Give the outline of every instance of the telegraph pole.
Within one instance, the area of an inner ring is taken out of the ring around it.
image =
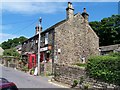
[[[39,33],[38,38],[39,38],[38,41],[38,75],[40,75],[40,49],[41,39],[41,35],[42,25],[41,27],[42,18],[40,16],[39,21],[39,31],[38,35]]]

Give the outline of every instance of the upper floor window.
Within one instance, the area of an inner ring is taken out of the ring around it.
[[[47,32],[45,35],[45,45],[48,44],[48,37],[49,33]]]

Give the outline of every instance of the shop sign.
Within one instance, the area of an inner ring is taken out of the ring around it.
[[[45,48],[40,48],[40,52],[48,50],[48,47],[43,47]]]

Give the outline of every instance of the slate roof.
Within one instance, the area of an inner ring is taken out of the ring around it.
[[[58,26],[67,21],[67,19],[65,19],[57,23],[52,26],[41,32],[41,34],[45,33],[53,29]],[[23,42],[22,45],[25,41],[26,42],[36,37],[38,37],[38,33],[37,35],[35,35],[32,37]],[[75,16],[80,13],[76,13],[76,14],[73,15]]]
[[[116,50],[120,50],[120,44],[115,44],[115,45],[103,46],[98,48],[102,51],[111,51]]]
[[[66,21],[68,20],[65,19],[57,23],[43,31],[40,33],[42,34],[47,32],[60,25]],[[38,37],[38,33],[37,35],[35,35],[32,37],[23,42],[22,45],[25,41],[26,42],[36,37]]]
[[[20,50],[22,46],[23,45],[17,45],[15,48],[15,49]]]
[[[120,46],[119,48],[114,51],[120,52]]]
[[[41,34],[47,32],[53,28],[54,28],[60,25],[66,21],[68,20],[65,19],[57,23],[52,26],[41,32]]]

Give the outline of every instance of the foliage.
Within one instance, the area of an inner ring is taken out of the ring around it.
[[[48,72],[46,72],[46,76],[52,76],[53,74],[54,73]]]
[[[20,57],[20,54],[13,48],[9,49],[4,50],[3,55],[6,56],[11,56]]]
[[[20,36],[22,37],[12,39],[8,39],[8,41],[5,41],[1,43],[1,47],[4,49],[9,49],[15,47],[20,44],[24,41],[28,39],[23,36]]]
[[[84,80],[83,76],[81,76],[80,79],[79,84],[82,84]]]
[[[90,25],[99,37],[99,42],[100,40],[99,44],[100,42],[100,46],[103,46],[115,44],[119,44],[120,42],[120,15],[112,15],[112,16],[107,18],[103,18],[102,20],[98,22],[98,21],[91,22],[89,23]]]
[[[109,53],[110,56],[116,57],[120,57],[120,53],[116,52],[114,53]]]
[[[26,66],[23,66],[22,70],[26,72],[26,71],[30,70],[28,68],[28,66],[24,65]]]
[[[72,86],[72,88],[77,86],[78,82],[77,80],[74,80]]]
[[[84,90],[88,90],[89,86],[90,87],[89,83],[85,83],[84,86]]]
[[[87,68],[87,73],[89,76],[99,80],[102,81],[109,83],[117,84],[120,85],[120,56],[117,56],[116,52],[115,54],[112,55],[114,56],[107,55],[109,56],[95,56],[88,59]]]
[[[0,55],[0,59],[1,58],[4,56]]]
[[[78,63],[75,65],[82,67],[86,67],[87,64],[85,63]]]
[[[30,74],[33,75],[35,70],[33,67],[31,70],[30,68]]]

